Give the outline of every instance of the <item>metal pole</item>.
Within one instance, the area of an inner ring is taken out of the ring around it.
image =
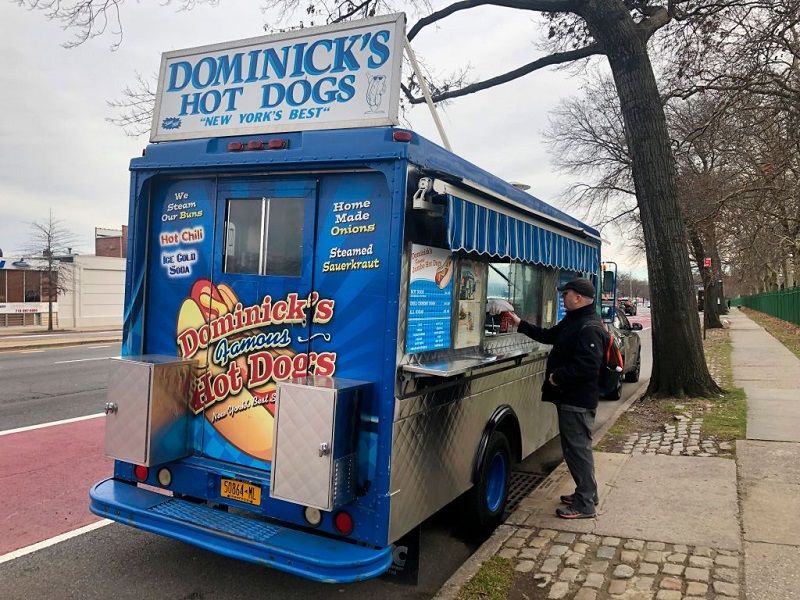
[[[450,144],[436,110],[426,82],[419,67],[414,53],[407,38],[403,36],[404,47],[409,57],[413,70],[418,78],[422,92],[432,116],[441,138],[444,146],[448,151],[452,151]]]

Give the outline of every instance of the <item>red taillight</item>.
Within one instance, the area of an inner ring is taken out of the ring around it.
[[[288,140],[284,139],[270,139],[268,142],[268,148],[271,150],[288,148]]]
[[[244,145],[240,142],[229,142],[227,146],[227,150],[230,152],[237,152],[242,151]]]
[[[354,522],[351,516],[343,511],[336,514],[334,518],[334,523],[335,527],[341,534],[345,535],[349,535],[353,530],[354,526]]]
[[[147,479],[149,470],[147,467],[140,465],[136,465],[134,468],[134,474],[135,478],[139,481],[144,481]]]
[[[395,130],[393,133],[393,140],[399,142],[410,142],[412,139],[412,133],[408,131],[402,130]]]
[[[264,145],[263,141],[259,140],[252,140],[247,143],[247,149],[250,150],[261,150],[263,149]]]

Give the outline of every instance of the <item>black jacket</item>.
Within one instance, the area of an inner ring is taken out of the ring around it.
[[[565,318],[552,328],[544,329],[521,320],[518,331],[540,342],[553,345],[547,360],[545,381],[542,390],[542,400],[559,404],[566,404],[591,409],[597,408],[599,393],[599,372],[608,335],[595,311],[595,306],[592,304],[573,311],[568,311]],[[552,373],[556,386],[549,384],[549,378]]]

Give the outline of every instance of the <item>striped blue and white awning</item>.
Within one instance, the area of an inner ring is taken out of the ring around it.
[[[448,194],[447,216],[449,245],[452,250],[463,250],[578,272],[594,273],[598,270],[599,256],[599,247],[531,223]]]

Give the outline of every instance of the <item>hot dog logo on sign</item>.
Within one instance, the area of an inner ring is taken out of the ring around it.
[[[397,14],[227,43],[163,53],[150,140],[157,141],[315,129],[397,125],[405,17]]]
[[[284,298],[264,297],[260,304],[243,306],[232,289],[225,284],[215,285],[205,278],[194,282],[189,297],[184,300],[178,312],[176,339],[180,356],[199,360],[190,407],[195,414],[205,411],[205,417],[218,433],[240,450],[253,457],[267,461],[272,457],[272,427],[277,382],[303,376],[309,373],[330,377],[336,372],[336,352],[296,352],[291,347],[290,326],[310,321],[319,324],[329,323],[333,317],[335,301],[323,298],[316,292],[311,292],[306,298],[292,292]]]

